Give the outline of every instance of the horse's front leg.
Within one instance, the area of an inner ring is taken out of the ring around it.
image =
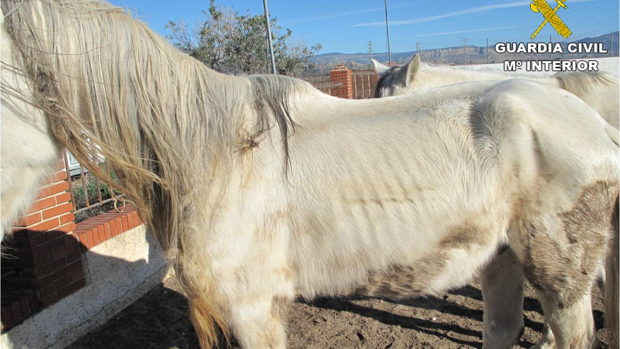
[[[244,349],[285,349],[287,341],[285,326],[285,321],[286,311],[292,300],[284,297],[276,296],[265,293],[266,294],[248,294],[240,295],[234,304],[229,304],[228,317],[228,323],[240,345]]]
[[[254,221],[248,216],[236,221],[234,216],[221,227],[222,238],[216,239],[209,245],[209,252],[214,279],[213,284],[216,288],[223,316],[231,332],[243,349],[285,349],[287,341],[285,327],[285,317],[287,308],[294,298],[294,274],[289,265],[287,258],[288,235],[287,226],[280,224],[282,215],[275,214],[268,211]]]
[[[512,250],[508,248],[493,258],[489,264],[481,271],[481,284],[484,305],[483,326],[483,348],[512,348],[524,332],[523,307],[524,277],[520,263]]]

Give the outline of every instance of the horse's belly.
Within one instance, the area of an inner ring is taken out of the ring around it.
[[[337,201],[332,204],[324,205],[323,209],[311,208],[292,225],[289,256],[296,279],[297,292],[309,297],[319,294],[340,294],[353,292],[366,295],[403,296],[436,292],[465,283],[494,250],[503,238],[506,224],[502,219],[501,205],[491,212],[454,212],[459,205],[447,205],[439,200],[433,200],[429,197],[425,205],[398,199],[382,200]]]

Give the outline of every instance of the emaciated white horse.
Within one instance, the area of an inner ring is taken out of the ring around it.
[[[375,98],[394,96],[437,87],[466,82],[481,81],[497,81],[513,79],[515,75],[489,71],[477,71],[447,66],[435,66],[422,63],[419,55],[415,55],[406,65],[388,67],[373,59],[372,62],[379,77],[373,93]],[[559,87],[571,92],[591,106],[603,116],[608,134],[618,145],[619,101],[619,91],[618,80],[609,74],[594,72],[562,72],[551,77],[519,76],[524,78],[548,85]],[[501,285],[504,293],[511,293],[513,299],[522,299],[525,281],[521,269],[512,267],[517,262],[515,254],[506,249],[496,260],[492,267],[504,273],[511,272],[513,281],[509,287]],[[483,292],[486,304],[497,301],[496,309],[504,309],[503,313],[514,314],[515,318],[522,318],[522,303],[505,302],[503,297],[497,300],[493,299],[494,292],[487,292],[495,285],[495,280],[486,278],[486,275],[493,274],[489,271],[482,274]],[[555,347],[553,333],[546,322],[541,341],[531,349],[551,349]],[[602,281],[606,276],[602,267],[600,273]],[[523,326],[521,319],[519,325]]]
[[[617,130],[619,126],[619,88],[618,79],[606,73],[598,72],[564,72],[558,73],[551,77],[517,76],[499,72],[470,70],[462,68],[446,66],[434,66],[421,62],[420,55],[415,55],[408,63],[402,66],[388,67],[373,59],[375,70],[380,77],[375,87],[374,97],[381,97],[394,96],[413,91],[466,82],[481,81],[498,81],[512,79],[518,77],[565,89],[581,99],[593,108],[612,126]]]
[[[619,170],[618,146],[607,137],[595,111],[567,92],[520,80],[458,85],[409,98],[350,101],[326,96],[302,81],[278,76],[231,77],[219,74],[177,50],[142,23],[104,2],[79,0],[2,1],[2,84],[2,201],[17,203],[2,212],[2,225],[6,228],[32,197],[35,190],[16,188],[26,180],[30,189],[55,162],[60,144],[65,146],[98,177],[108,177],[95,163],[95,153],[103,155],[119,176],[121,189],[136,203],[140,213],[167,252],[188,294],[191,316],[204,348],[215,341],[216,327],[231,328],[243,348],[286,348],[285,306],[298,296],[354,294],[371,296],[406,297],[436,293],[465,284],[506,245],[514,251],[527,278],[536,288],[559,348],[591,348],[598,344],[591,312],[590,291],[596,270],[604,262],[611,237],[618,235],[616,222]],[[511,348],[522,330],[508,313],[489,324],[486,313],[498,315],[493,303],[485,304],[485,348]],[[487,277],[508,288],[511,282],[500,271]],[[5,162],[5,155],[24,160]],[[615,318],[615,303],[607,315]],[[9,123],[20,127],[8,130]]]

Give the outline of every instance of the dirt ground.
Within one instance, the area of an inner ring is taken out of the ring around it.
[[[296,301],[290,309],[288,323],[288,347],[292,349],[310,348],[317,349],[366,348],[371,349],[432,348],[482,348],[482,298],[480,289],[476,282],[465,287],[436,297],[420,298],[396,302],[376,299],[322,298],[310,302]],[[67,347],[71,349],[146,348],[179,349],[199,348],[197,338],[188,316],[188,305],[175,278],[171,276],[100,328]],[[525,332],[518,344],[517,348],[528,348],[537,342],[543,328],[542,312],[538,301],[534,299],[532,289],[528,285],[525,302]],[[594,301],[594,315],[599,337],[607,349],[605,332],[603,328],[602,297],[597,289]],[[239,347],[233,341],[233,348]]]

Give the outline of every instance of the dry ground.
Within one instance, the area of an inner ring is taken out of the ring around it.
[[[297,301],[290,310],[288,324],[288,347],[292,349],[311,348],[318,349],[365,348],[372,349],[431,348],[482,348],[482,305],[480,287],[475,282],[463,288],[439,296],[400,301],[320,298],[311,302]],[[127,308],[106,324],[68,347],[72,349],[144,348],[179,349],[199,348],[197,338],[188,316],[188,304],[175,278],[171,277]],[[517,348],[527,348],[537,342],[543,327],[540,305],[533,297],[532,289],[528,287],[525,300],[526,330]],[[603,327],[602,296],[597,290],[594,305],[594,315],[599,336],[606,344],[606,336]],[[233,341],[233,349],[237,347]]]

